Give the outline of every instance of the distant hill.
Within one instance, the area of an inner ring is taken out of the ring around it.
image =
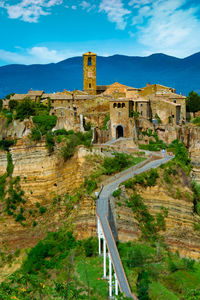
[[[156,83],[168,86],[173,87],[180,93],[187,95],[192,89],[200,93],[200,52],[183,59],[161,54],[154,54],[147,57],[133,57],[120,55],[116,55],[108,57],[97,56],[97,85],[110,84],[117,81],[126,85],[139,88],[143,87],[148,83],[152,84]],[[13,92],[18,93],[27,93],[30,88],[34,90],[43,90],[46,92],[52,92],[61,91],[65,89],[69,90],[82,89],[83,85],[82,78],[82,57],[73,57],[60,62],[44,65],[18,65],[16,64],[0,67],[0,97],[4,97],[5,95]]]

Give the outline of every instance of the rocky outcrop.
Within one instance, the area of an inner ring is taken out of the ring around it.
[[[153,187],[139,188],[138,192],[142,195],[144,203],[148,208],[149,212],[153,215],[155,215],[161,211],[161,207],[168,209],[168,215],[165,219],[166,225],[166,231],[161,233],[164,237],[166,242],[172,251],[179,251],[180,255],[196,259],[200,259],[200,233],[194,231],[194,223],[200,222],[200,218],[193,213],[193,204],[192,193],[189,187],[185,186],[186,187],[181,186],[181,196],[179,195],[180,199],[176,198],[174,193],[169,192],[163,184],[160,184]],[[138,223],[134,216],[132,209],[126,206],[125,201],[128,197],[127,193],[124,193],[120,200],[112,198],[115,203],[115,209],[119,240],[124,241],[132,241],[137,240],[141,235]]]
[[[78,202],[70,216],[66,215],[66,205],[64,200],[59,203],[54,203],[53,199],[60,195],[64,195],[67,193],[71,195],[80,187],[84,180],[84,176],[89,175],[95,165],[84,158],[91,152],[80,147],[73,157],[64,163],[60,155],[59,150],[55,150],[54,154],[49,154],[44,142],[40,142],[34,144],[27,139],[23,140],[21,139],[10,150],[13,159],[14,167],[13,177],[20,176],[20,181],[21,187],[25,194],[26,204],[24,204],[26,221],[24,222],[28,225],[24,227],[13,218],[13,216],[8,216],[4,210],[5,206],[3,201],[0,206],[0,214],[1,218],[0,227],[0,243],[4,242],[15,248],[18,247],[28,247],[33,245],[46,234],[47,230],[54,230],[64,223],[69,224],[74,223],[75,227],[77,221],[77,234],[79,238],[90,236],[94,230],[95,226],[95,215],[94,200],[83,198],[80,204]],[[1,150],[0,155],[0,175],[5,174],[7,165],[6,152]],[[36,202],[47,208],[47,212],[43,216],[39,212],[39,208],[36,207]],[[38,224],[35,228],[32,225],[34,219]],[[94,153],[99,153],[98,150],[94,150]],[[28,212],[32,211],[31,216]]]

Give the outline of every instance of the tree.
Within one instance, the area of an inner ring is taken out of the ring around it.
[[[197,95],[199,94],[193,91],[191,91],[186,99],[186,107],[188,112],[195,112],[200,111],[200,95]]]
[[[32,101],[31,101],[29,97],[26,97],[23,101],[18,104],[17,109],[16,115],[16,119],[20,119],[20,121],[22,121],[26,118],[29,118],[30,116],[34,116],[36,112],[36,104]]]
[[[11,111],[17,107],[18,103],[16,100],[10,100],[8,105],[10,110],[11,110]]]

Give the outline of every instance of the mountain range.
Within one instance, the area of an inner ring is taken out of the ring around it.
[[[130,86],[140,88],[146,86],[147,83],[154,84],[160,84],[175,88],[177,92],[186,95],[192,90],[200,93],[200,52],[182,59],[158,53],[145,57],[117,55],[106,57],[97,56],[97,85],[108,85],[117,82]],[[30,89],[35,90],[43,90],[47,93],[49,93],[65,90],[83,89],[82,57],[73,57],[60,62],[43,65],[36,64],[34,65],[25,65],[13,64],[0,67],[0,96],[1,98],[10,93],[27,93]]]

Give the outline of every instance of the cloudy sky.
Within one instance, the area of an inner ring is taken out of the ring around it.
[[[200,0],[194,0],[83,0],[0,0],[0,35],[1,39],[0,46],[0,66],[13,63],[28,64],[57,62],[69,57],[81,55],[83,52],[92,51],[100,55],[106,56],[116,54],[123,54],[133,56],[145,56],[154,53],[163,53],[182,58],[200,51]]]

